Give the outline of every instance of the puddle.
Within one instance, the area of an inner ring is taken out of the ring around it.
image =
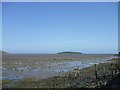
[[[83,68],[85,68],[91,66],[95,64],[99,64],[99,62],[93,62],[95,63],[87,62],[73,61],[68,61],[70,62],[66,61],[68,62],[59,62],[55,63],[57,62],[52,63],[48,63],[50,64],[46,67],[45,68],[37,67],[33,70],[35,73],[38,72],[42,73],[45,72],[50,72],[48,73],[54,72],[58,73],[59,72],[67,72],[74,69],[74,68],[78,67],[82,69]]]
[[[24,79],[24,76],[10,76],[6,77],[2,77],[3,80],[19,80]]]
[[[100,64],[98,63],[91,63],[87,62],[89,63],[85,62],[75,61],[69,61],[71,62],[66,62],[60,63],[64,65],[60,66],[59,67],[59,63],[55,65],[57,66],[50,69],[54,70],[52,71],[59,72],[67,72],[74,69],[78,67],[82,69],[83,68],[85,68],[91,66],[95,64]]]
[[[0,67],[0,70],[5,70],[7,68]]]
[[[12,70],[22,71],[26,71],[31,69],[31,67],[27,66],[25,67],[21,67],[15,68]]]
[[[42,69],[40,67],[38,67],[32,70],[35,72],[38,72]]]

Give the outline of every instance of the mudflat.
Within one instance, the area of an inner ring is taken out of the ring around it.
[[[59,54],[7,54],[9,55],[5,54],[7,55],[3,55],[2,65],[3,65],[1,69],[2,69],[3,73],[2,72],[3,87],[14,87],[17,85],[12,85],[13,82],[19,82],[23,81],[27,83],[29,80],[29,83],[35,81],[40,81],[40,83],[45,83],[45,80],[48,80],[54,77],[65,75],[71,72],[72,72],[74,78],[74,76],[73,71],[77,68],[83,69],[83,70],[89,67],[93,67],[95,65],[93,64],[107,63],[111,61],[111,59],[116,58],[118,58],[114,55],[80,55],[76,54],[72,55],[73,54],[67,55]],[[45,84],[43,85],[40,84],[38,85],[42,85],[38,87],[50,87],[46,85]],[[89,74],[84,74],[84,76],[87,76]],[[32,87],[28,85],[27,87]],[[35,87],[36,87],[36,85],[32,86]],[[58,80],[59,82],[59,79],[55,79]],[[92,69],[93,71],[95,70],[93,69]],[[66,80],[69,81],[69,80],[70,79]],[[57,82],[56,80],[55,82]],[[8,83],[9,81],[9,85]],[[19,86],[18,84],[17,86]],[[64,85],[63,87],[65,87]],[[90,69],[89,70],[90,72]]]

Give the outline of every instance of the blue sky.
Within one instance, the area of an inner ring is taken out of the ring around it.
[[[60,3],[52,3],[54,2],[45,3],[41,2],[37,3],[29,3],[31,2],[23,3],[7,3],[7,2],[2,4],[3,6],[3,29],[2,34],[3,40],[2,42],[3,46],[3,50],[13,53],[54,53],[62,51],[76,51],[84,53],[93,54],[119,53],[118,52],[118,9],[117,2],[107,3],[99,3],[95,2],[87,3],[79,2],[81,3],[64,3],[66,2]]]
[[[0,14],[0,50],[2,50],[2,14]],[[2,13],[2,3],[0,1],[0,13]]]

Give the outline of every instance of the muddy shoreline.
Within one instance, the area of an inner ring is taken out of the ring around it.
[[[67,88],[71,87],[76,88],[74,87],[83,88],[81,87],[88,88],[92,88],[99,87],[106,84],[112,77],[111,76],[111,72],[110,67],[111,69],[111,63],[113,64],[114,68],[114,70],[117,70],[118,60],[119,59],[113,59],[115,60],[110,60],[103,63],[97,64],[97,73],[98,77],[99,78],[95,79],[95,66],[93,65],[89,67],[85,67],[76,71],[75,69],[78,67],[72,68],[74,69],[67,72],[62,71],[62,72],[57,74],[54,76],[43,79],[37,79],[32,77],[26,78],[19,80],[16,79],[12,80],[8,80],[6,79],[1,81],[3,81],[2,86],[3,84],[3,88]],[[51,62],[52,62],[56,61],[56,58],[54,61],[52,58]],[[97,57],[93,56],[95,57],[93,58],[98,58],[98,55]],[[66,61],[71,61],[71,58],[70,60],[66,59],[68,60]],[[115,77],[118,74],[114,74]],[[61,59],[64,61],[66,60]],[[47,61],[48,62],[49,62],[51,61]],[[32,62],[27,62],[30,63]],[[64,66],[63,64],[62,67]],[[14,67],[16,66],[11,66]],[[46,64],[46,60],[45,62]],[[105,68],[105,72],[104,70]],[[23,72],[25,72],[24,70]],[[76,73],[77,71],[77,75]],[[15,60],[15,57],[14,58]],[[49,73],[48,74],[49,76]]]
[[[3,55],[2,69],[3,73],[3,80],[13,80],[18,79],[33,78],[44,79],[46,78],[55,76],[61,73],[70,71],[77,67],[82,68],[88,67],[93,65],[96,64],[107,62],[107,60],[112,58],[115,56],[111,55],[50,55],[30,55],[20,55],[13,54],[11,55]]]

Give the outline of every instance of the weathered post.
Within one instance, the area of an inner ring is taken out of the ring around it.
[[[75,72],[74,78],[75,76],[75,78],[80,75],[80,68],[78,66],[75,70],[74,68]]]
[[[111,77],[113,77],[113,64],[111,63],[110,67],[111,73]]]
[[[103,67],[103,71],[105,74],[106,71],[104,65]]]
[[[97,68],[95,63],[95,79],[99,78],[97,76]]]
[[[119,68],[117,63],[116,66],[116,74],[119,74]]]
[[[106,71],[105,66],[102,67],[103,71],[102,69],[103,73],[102,75],[104,79],[106,75]]]

